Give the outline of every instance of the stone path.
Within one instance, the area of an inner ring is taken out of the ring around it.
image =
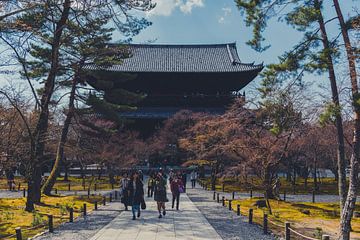
[[[120,214],[106,226],[90,239],[93,240],[173,240],[184,239],[189,240],[218,240],[222,239],[199,210],[196,207],[186,194],[182,194],[180,201],[180,210],[176,211],[168,208],[166,216],[161,219],[158,218],[158,214],[156,208],[156,203],[151,199],[146,199],[147,203],[147,209],[143,211],[141,217],[136,220],[132,220],[132,215],[131,211],[123,212]],[[171,194],[168,192],[168,198],[171,199]],[[172,203],[167,203],[167,209],[171,204]]]

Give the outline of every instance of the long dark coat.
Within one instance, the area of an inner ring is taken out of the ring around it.
[[[128,204],[129,206],[136,205],[140,205],[143,200],[144,192],[143,188],[143,184],[141,180],[139,178],[136,182],[136,188],[134,192],[133,180],[130,180],[128,186],[128,194],[129,192],[128,199]]]

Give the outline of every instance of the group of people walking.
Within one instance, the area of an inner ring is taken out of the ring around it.
[[[157,203],[158,217],[161,218],[166,215],[166,208],[165,203],[169,201],[167,197],[167,178],[169,181],[170,188],[172,195],[172,209],[179,210],[180,198],[180,194],[186,192],[186,181],[187,177],[186,174],[180,171],[176,172],[172,170],[169,173],[169,179],[161,167],[157,172],[152,172],[149,176],[147,187],[148,187],[147,194],[148,198],[153,197]],[[141,209],[146,209],[146,205],[144,197],[144,192],[143,175],[141,171],[133,171],[129,177],[128,173],[124,173],[120,183],[121,187],[121,201],[125,207],[125,211],[127,211],[130,205],[132,208],[133,220],[140,217],[141,213]],[[191,173],[192,188],[194,185],[193,180],[194,176],[193,173]]]

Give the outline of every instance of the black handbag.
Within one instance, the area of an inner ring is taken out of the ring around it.
[[[144,198],[143,198],[141,202],[141,209],[144,210],[146,209],[146,204]]]

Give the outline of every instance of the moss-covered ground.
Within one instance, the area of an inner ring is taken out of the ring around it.
[[[239,192],[247,192],[251,190],[256,191],[262,191],[263,189],[262,187],[263,185],[258,178],[253,177],[249,177],[246,181],[242,179],[230,178],[222,178],[217,180],[216,185],[216,190],[222,190],[222,184],[224,184],[225,191],[230,192],[234,191]],[[305,184],[305,179],[301,178],[297,178],[295,186],[284,178],[280,178],[280,184],[281,182],[280,191],[282,193],[285,191],[290,194],[294,193],[297,194],[311,194],[314,189],[314,179],[310,178],[307,180],[307,184]],[[334,178],[322,178],[318,183],[318,188],[315,194],[327,194],[338,195],[337,182]],[[206,178],[202,180],[204,180],[210,188],[210,178]]]
[[[82,212],[84,203],[87,203],[87,211],[91,211],[94,207],[94,201],[101,201],[101,196],[90,196],[90,199],[86,196],[43,196],[41,204],[35,206],[35,212],[26,212],[24,209],[26,198],[8,199],[4,198],[0,200],[0,239],[15,239],[15,236],[8,236],[15,233],[15,227],[21,227],[24,240],[32,236],[47,229],[48,215],[50,214],[54,216],[54,225],[55,227],[61,223],[69,221],[69,208],[74,208],[74,218],[80,216]]]
[[[94,190],[96,183],[96,189],[99,190],[108,190],[112,189],[112,185],[108,182],[110,182],[108,177],[106,176],[107,177],[102,177],[99,179],[96,177],[86,177],[85,180],[85,185],[83,185],[83,179],[80,177],[68,177],[68,181],[64,181],[64,177],[59,177],[56,182],[54,188],[55,188],[60,191],[67,191],[68,189],[69,183],[70,185],[70,189],[74,191],[88,190],[89,185],[91,190]],[[20,189],[27,188],[27,185],[25,179],[21,177],[16,177],[15,180],[16,188],[17,190],[20,183]],[[5,178],[0,178],[0,189],[4,190],[8,189],[7,179]],[[119,177],[114,178],[116,181],[114,185],[114,188],[118,188],[120,182]]]
[[[268,225],[270,230],[278,235],[284,235],[284,230],[285,222],[289,222],[295,230],[309,237],[318,238],[323,233],[333,236],[337,235],[339,223],[339,203],[329,203],[287,202],[275,200],[270,200],[270,205],[272,209],[272,214],[269,214],[268,208],[257,208],[254,203],[262,198],[251,198],[253,199],[235,200],[232,201],[232,207],[233,211],[237,212],[237,204],[240,204],[241,214],[247,216],[249,215],[249,209],[252,208],[254,216],[254,221],[262,226],[264,213],[268,214],[269,223]],[[353,218],[352,225],[353,231],[351,234],[352,239],[360,239],[360,218]],[[360,211],[360,205],[357,205],[356,210]],[[297,239],[293,234],[293,239]],[[226,202],[227,208],[228,206],[228,202]]]

